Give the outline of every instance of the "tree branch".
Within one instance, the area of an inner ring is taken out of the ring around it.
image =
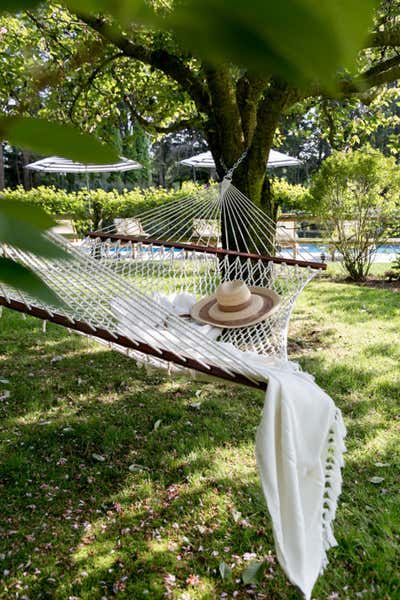
[[[394,27],[392,26],[378,31],[373,32],[370,36],[367,42],[366,47],[370,48],[375,47],[395,47],[400,46],[400,26]]]
[[[344,79],[338,83],[341,94],[346,95],[361,93],[367,89],[388,83],[400,78],[400,54],[389,59],[380,62],[363,72],[353,79]]]
[[[266,78],[250,74],[246,71],[238,80],[236,86],[236,98],[240,113],[245,144],[247,146],[251,143],[251,139],[256,125],[256,120],[257,106],[263,90],[267,87],[268,81]]]
[[[190,119],[184,119],[175,122],[168,126],[158,126],[150,122],[137,112],[138,111],[133,110],[131,105],[128,106],[131,111],[133,116],[144,129],[152,133],[162,133],[164,134],[177,132],[186,129],[195,128],[201,126],[201,121],[197,116]]]
[[[253,136],[252,141],[245,159],[234,173],[233,178],[233,182],[241,189],[241,180],[246,179],[245,188],[248,193],[248,197],[255,200],[260,198],[265,176],[268,156],[279,120],[288,103],[292,101],[297,92],[291,88],[284,82],[278,79],[271,79],[269,88],[259,102],[257,112],[257,124]]]
[[[57,35],[53,32],[38,18],[37,18],[35,14],[28,10],[24,12],[30,20],[34,23],[39,31],[43,33],[44,40],[46,41],[46,36],[53,40],[68,56],[72,56],[73,52],[62,43]]]
[[[74,113],[76,104],[79,99],[84,91],[89,89],[97,77],[103,70],[105,67],[118,58],[124,56],[122,52],[119,51],[107,57],[93,70],[91,74],[87,80],[85,85],[80,87],[78,91],[75,95],[72,101],[69,111],[69,115],[72,121],[74,121],[73,115]]]
[[[180,57],[171,53],[164,49],[154,49],[141,43],[137,43],[126,36],[116,28],[109,26],[103,18],[98,18],[86,15],[78,15],[80,19],[101,36],[103,40],[113,44],[122,51],[125,56],[134,58],[161,71],[170,77],[180,85],[193,99],[198,110],[206,112],[209,108],[210,102],[209,95],[207,90],[203,83],[184,62]]]
[[[396,55],[388,59],[382,61],[370,67],[362,76],[366,79],[371,78],[384,72],[393,67],[395,67],[399,64],[400,60],[400,56],[396,54]]]
[[[126,103],[132,115],[143,128],[150,133],[164,133],[162,134],[177,132],[185,129],[199,127],[202,125],[200,117],[196,115],[190,118],[177,121],[168,126],[159,126],[149,121],[138,112],[130,96],[124,92],[123,95]],[[122,91],[123,89],[123,85],[117,74],[114,71],[113,76],[119,84]]]
[[[236,99],[236,94],[230,71],[228,66],[216,66],[205,63],[204,70],[211,98],[212,112],[212,116],[216,123],[218,123],[217,134],[222,131],[224,140],[218,140],[219,150],[218,148],[219,156],[215,157],[217,160],[221,160],[225,163],[226,167],[230,167],[237,159],[243,149],[244,138],[241,124],[241,120],[239,110]]]
[[[268,158],[268,154],[279,119],[292,93],[292,91],[286,83],[278,79],[274,79],[266,93],[259,103],[257,113],[257,126],[253,138],[249,153],[249,161],[253,161],[257,162],[264,167]]]
[[[377,63],[355,77],[351,78],[344,78],[338,81],[337,87],[341,98],[357,95],[361,95],[371,88],[386,84],[396,80],[400,78],[400,55],[397,55]],[[318,85],[314,85],[307,90],[304,90],[301,96],[301,99],[318,96],[331,97],[331,95]]]

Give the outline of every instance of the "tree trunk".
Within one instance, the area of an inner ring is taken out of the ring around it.
[[[278,208],[274,202],[271,184],[266,172],[266,166],[267,160],[261,160],[258,164],[254,161],[250,162],[246,157],[233,173],[232,180],[232,184],[245,196],[266,213],[266,217],[271,219],[273,227],[276,222],[277,212]],[[266,231],[260,223],[252,221],[251,225],[246,221],[245,214],[248,210],[244,210],[241,214],[241,218],[236,221],[233,219],[226,223],[224,212],[221,217],[222,244],[224,248],[236,249],[242,252],[257,252],[254,242],[250,237],[248,233],[249,230],[256,228],[259,235],[262,236],[264,243],[269,253],[273,253],[274,241],[270,231]],[[268,156],[269,152],[269,148],[264,152]],[[244,151],[241,147],[239,155]],[[238,205],[241,203],[239,198]]]
[[[279,81],[274,81],[267,93],[260,101],[257,111],[257,124],[254,130],[250,146],[244,159],[234,172],[232,178],[232,182],[246,197],[263,210],[271,221],[271,228],[260,227],[259,235],[262,235],[264,244],[269,254],[273,254],[275,250],[275,232],[278,207],[274,201],[272,187],[266,171],[268,158],[280,117],[288,100],[288,89],[286,83]],[[235,247],[242,252],[251,251],[257,251],[246,232],[246,222],[232,222],[227,234],[223,217],[222,218],[222,242],[224,247]],[[235,151],[238,159],[245,149],[244,143]],[[222,145],[224,142],[224,131],[219,130],[219,136]]]
[[[25,168],[25,166],[31,162],[31,156],[30,152],[24,151],[22,151],[22,155],[23,169],[22,171],[23,175],[23,186],[26,191],[30,190],[32,188],[31,173],[30,171]]]
[[[1,142],[0,145],[0,191],[4,190],[5,186],[5,181],[4,160],[4,146]]]

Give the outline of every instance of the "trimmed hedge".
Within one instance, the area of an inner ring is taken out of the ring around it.
[[[72,219],[79,235],[83,235],[91,229],[98,229],[112,224],[114,218],[126,218],[166,203],[186,198],[190,195],[198,195],[205,192],[205,186],[191,182],[185,182],[179,190],[167,190],[163,188],[150,188],[142,189],[138,188],[120,193],[115,190],[109,192],[99,189],[89,191],[84,189],[74,192],[69,192],[53,187],[42,186],[26,191],[20,186],[15,189],[6,189],[1,193],[0,202],[2,197],[21,201],[31,205],[39,206],[49,214],[68,217]],[[284,210],[305,210],[309,197],[309,191],[301,185],[290,185],[284,179],[273,178],[273,190],[278,203]],[[91,207],[91,214],[89,214],[89,199]]]
[[[25,192],[21,185],[14,190],[6,189],[1,193],[1,197],[11,200],[15,199],[31,205],[39,206],[49,214],[71,218],[74,222],[78,234],[83,235],[92,228],[97,229],[111,224],[114,218],[127,218],[151,208],[195,194],[204,191],[204,187],[188,181],[178,190],[168,190],[161,188],[152,188],[127,190],[122,193],[115,191],[107,192],[101,189],[91,190],[81,190],[74,192],[68,192],[52,187],[41,186]],[[91,219],[89,212],[89,198],[91,206]]]
[[[309,189],[300,184],[290,184],[285,179],[274,177],[272,179],[272,188],[275,201],[279,206],[282,212],[308,212],[311,205],[312,199]]]

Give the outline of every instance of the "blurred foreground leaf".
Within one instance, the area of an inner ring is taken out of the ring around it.
[[[43,232],[55,225],[54,220],[41,209],[37,207],[30,206],[23,202],[15,200],[7,200],[0,197],[0,242],[9,244],[22,251],[26,251],[46,257],[53,258],[63,258],[68,259],[69,255],[61,248],[43,236]],[[62,303],[45,283],[33,272],[24,266],[3,256],[0,260],[0,281],[24,291],[46,303],[56,306]]]
[[[15,287],[25,292],[47,304],[54,306],[60,305],[60,300],[47,285],[43,283],[37,275],[22,265],[8,258],[0,257],[0,281],[10,286]]]
[[[0,241],[7,243],[24,251],[32,252],[46,257],[57,258],[68,258],[68,255],[58,246],[42,235],[43,231],[52,227],[55,223],[52,218],[37,207],[29,206],[25,203],[20,201],[0,199]]]
[[[123,26],[133,22],[148,22],[154,19],[154,14],[149,3],[147,3],[142,0],[64,0],[64,4],[73,12],[84,14],[88,14],[105,13],[111,15],[119,21]]]
[[[55,154],[65,158],[86,163],[98,163],[105,164],[119,161],[119,156],[113,149],[99,141],[91,135],[83,133],[71,126],[54,123],[41,119],[26,117],[16,118],[12,117],[0,119],[0,138],[7,140],[10,144],[29,149],[35,152],[43,154]]]
[[[173,29],[188,47],[212,61],[230,62],[262,73],[280,75],[290,82],[301,85],[316,80],[330,89],[333,85],[333,78],[337,71],[352,65],[371,27],[376,0],[350,0],[335,2],[331,0],[254,0],[250,3],[239,0],[189,0],[178,5],[163,21]]]
[[[21,10],[29,9],[33,8],[40,3],[41,0],[2,0],[0,4],[0,12],[11,12],[15,13]]]
[[[41,208],[30,205],[27,203],[20,200],[1,198],[0,196],[0,212],[8,216],[19,220],[25,223],[28,223],[42,230],[48,229],[52,227],[56,224],[55,220]]]

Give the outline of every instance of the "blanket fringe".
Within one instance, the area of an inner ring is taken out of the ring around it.
[[[340,409],[336,409],[333,422],[328,435],[328,444],[325,465],[325,486],[323,499],[322,516],[322,529],[324,553],[322,558],[321,573],[323,572],[328,563],[327,552],[330,548],[337,545],[333,530],[333,521],[335,517],[337,506],[337,502],[341,492],[342,486],[342,481],[341,468],[344,464],[344,460],[343,455],[346,450],[344,439],[346,435],[346,430]]]

